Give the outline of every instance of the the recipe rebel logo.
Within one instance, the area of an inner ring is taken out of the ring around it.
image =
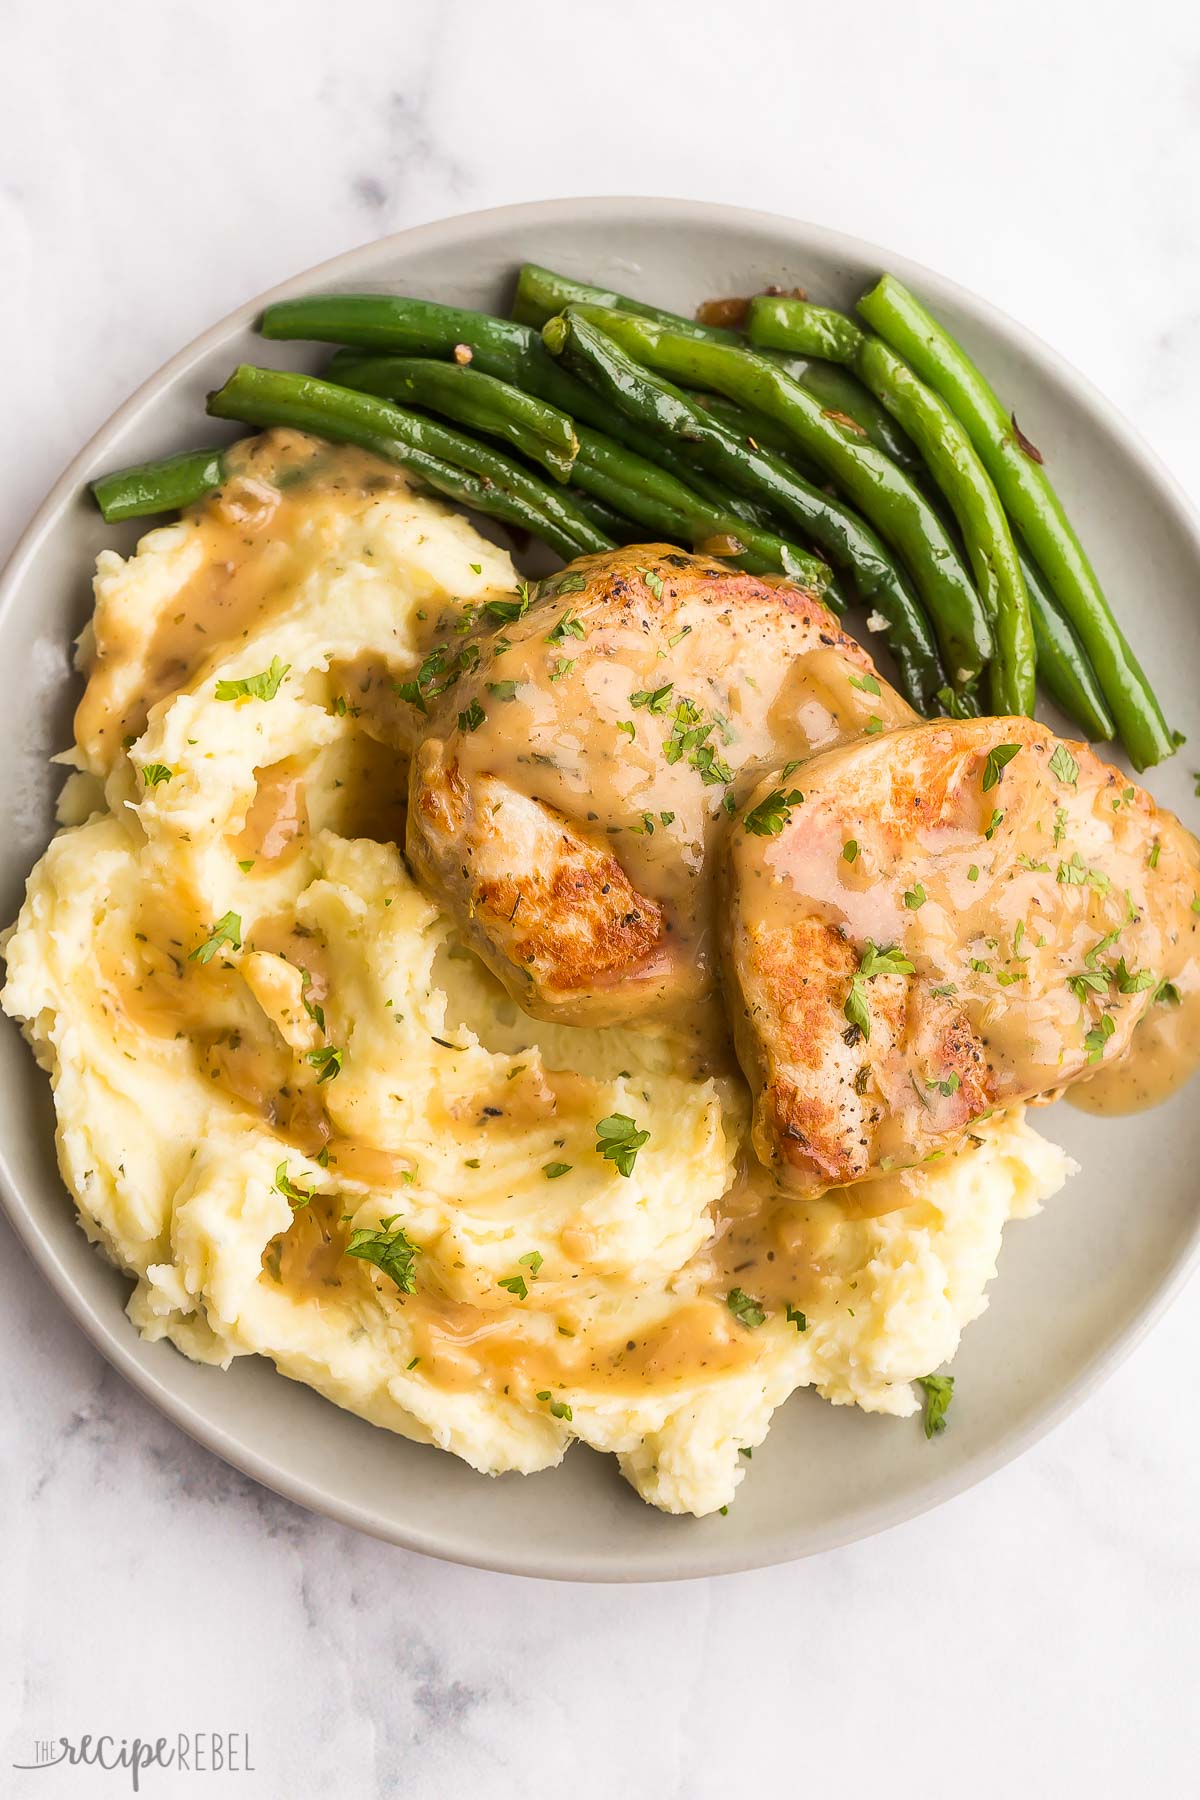
[[[95,1770],[128,1772],[131,1792],[140,1793],[142,1774],[155,1769],[172,1769],[187,1773],[208,1774],[255,1773],[248,1733],[202,1732],[193,1734],[179,1733],[172,1738],[160,1737],[153,1740],[85,1734],[74,1740],[65,1736],[35,1741],[33,1761],[12,1763],[14,1770],[36,1771],[65,1765]]]

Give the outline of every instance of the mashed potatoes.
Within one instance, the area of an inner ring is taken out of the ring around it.
[[[832,1401],[903,1415],[918,1404],[910,1383],[952,1357],[963,1326],[983,1310],[1006,1219],[1027,1216],[1063,1182],[1068,1161],[1013,1114],[989,1121],[961,1154],[875,1185],[868,1217],[854,1201],[785,1202],[758,1190],[743,1168],[748,1105],[735,1073],[704,1073],[670,1035],[540,1025],[521,1014],[412,881],[399,852],[412,707],[396,692],[434,642],[454,644],[471,608],[516,586],[508,556],[368,459],[278,434],[243,451],[241,471],[209,507],[146,536],[130,561],[106,552],[96,575],[96,618],[80,649],[88,677],[61,830],[34,872],[8,947],[4,1010],[21,1021],[55,1088],[60,1163],[85,1229],[136,1282],[128,1310],[141,1332],[214,1364],[255,1352],[359,1415],[494,1473],[555,1465],[575,1437],[613,1454],[640,1495],[666,1510],[704,1514],[729,1502],[776,1406],[803,1384]],[[597,1152],[597,1121],[626,1114],[650,1135],[627,1178]]]

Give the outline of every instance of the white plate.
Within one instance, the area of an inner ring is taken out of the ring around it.
[[[576,1446],[558,1471],[489,1481],[453,1458],[372,1428],[250,1357],[223,1372],[191,1363],[167,1344],[143,1344],[123,1313],[129,1286],[85,1241],[56,1170],[49,1086],[12,1024],[0,1029],[0,1183],[18,1234],[71,1312],[110,1361],[185,1430],[244,1471],[303,1504],[402,1545],[464,1562],[533,1575],[600,1580],[662,1579],[723,1572],[784,1561],[864,1536],[934,1506],[990,1473],[1063,1418],[1134,1343],[1182,1282],[1196,1247],[1200,1109],[1187,1091],[1150,1115],[1100,1122],[1061,1105],[1036,1119],[1084,1168],[1038,1220],[1009,1226],[988,1312],[967,1330],[954,1367],[958,1387],[949,1431],[927,1443],[917,1422],[873,1417],[799,1393],[779,1413],[727,1518],[675,1519],[652,1511],[620,1480],[613,1462]],[[818,301],[846,307],[886,268],[913,287],[976,357],[1043,452],[1120,618],[1158,687],[1171,722],[1200,742],[1194,671],[1200,666],[1200,534],[1181,493],[1127,425],[1071,367],[985,303],[899,256],[815,227],[737,209],[674,201],[603,199],[552,202],[469,215],[403,233],[326,263],[233,314],[179,354],[116,413],[59,480],[19,545],[0,585],[0,665],[6,669],[7,753],[0,767],[0,803],[7,826],[0,855],[0,917],[15,917],[25,877],[51,835],[58,778],[47,759],[68,741],[77,685],[69,670],[69,646],[90,612],[89,571],[101,546],[131,547],[139,529],[104,527],[84,487],[99,472],[221,437],[204,418],[204,397],[239,360],[314,366],[303,346],[264,344],[252,329],[265,301],[321,291],[391,290],[505,311],[516,266],[526,258],[689,312],[702,298],[800,284]],[[1153,793],[1188,819],[1196,809],[1185,765],[1151,773]]]

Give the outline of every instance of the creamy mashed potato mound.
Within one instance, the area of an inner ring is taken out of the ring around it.
[[[799,1203],[760,1191],[746,1171],[747,1094],[731,1064],[710,1073],[670,1034],[541,1025],[520,1012],[411,879],[399,850],[414,709],[396,692],[435,642],[459,643],[472,609],[517,587],[511,561],[465,521],[368,458],[275,433],[240,450],[238,472],[212,502],[145,536],[129,560],[105,551],[97,564],[95,618],[79,647],[87,681],[58,834],[35,870],[8,945],[3,1008],[22,1023],[55,1092],[59,1162],[85,1230],[136,1283],[128,1309],[139,1330],[207,1363],[255,1353],[362,1417],[494,1473],[555,1465],[575,1438],[612,1454],[642,1497],[670,1512],[705,1514],[730,1502],[774,1410],[797,1386],[873,1411],[908,1415],[919,1403],[911,1383],[953,1356],[963,1326],[983,1311],[1006,1220],[1030,1216],[1070,1167],[1015,1111],[984,1123],[962,1152],[852,1194]],[[352,1233],[388,1220],[417,1248],[410,1294],[373,1263],[345,1254]],[[596,1123],[626,1113],[650,1134],[628,1179],[596,1152]],[[735,1285],[767,1314],[757,1325],[726,1304]]]

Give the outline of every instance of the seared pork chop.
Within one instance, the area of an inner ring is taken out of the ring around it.
[[[1082,744],[1064,742],[1022,717],[924,723],[860,740],[761,783],[729,836],[724,874],[723,944],[727,997],[740,1060],[755,1093],[755,1152],[792,1189],[804,1193],[851,1182],[942,1152],[990,1107],[1046,1097],[1124,1056],[1146,1010],[1178,999],[1171,985],[1192,964],[1200,943],[1200,847],[1180,823]]]
[[[778,578],[758,578],[665,546],[639,546],[580,560],[544,584],[537,600],[513,602],[490,635],[478,638],[479,662],[443,697],[413,758],[406,851],[420,879],[442,900],[520,1005],[535,1016],[575,1023],[609,1023],[697,1003],[715,989],[712,854],[716,838],[764,771],[856,737],[871,725],[894,727],[916,717],[816,597]]]

